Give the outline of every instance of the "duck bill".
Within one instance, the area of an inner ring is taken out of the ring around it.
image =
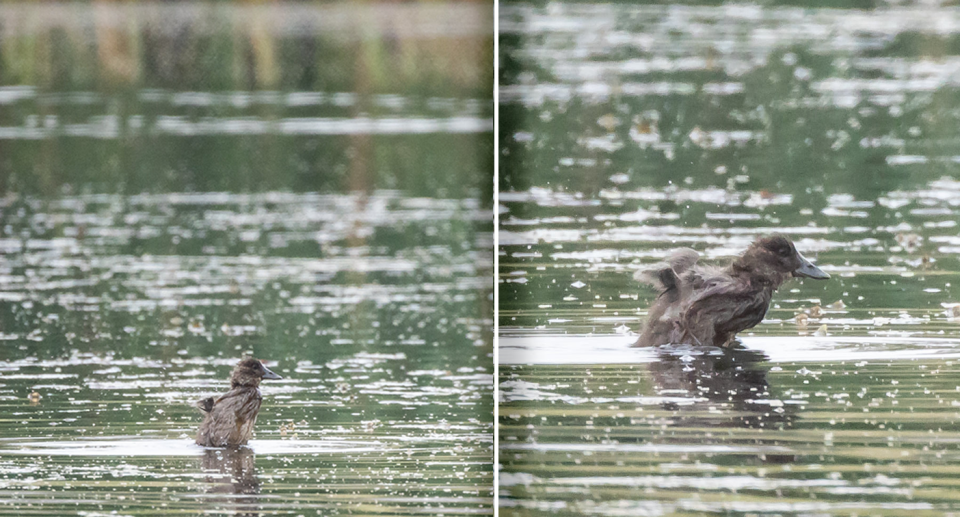
[[[263,375],[262,379],[267,380],[282,380],[281,376],[272,371],[264,365],[265,374]]]
[[[793,276],[816,279],[829,279],[831,276],[810,262],[798,252],[798,257],[801,262],[801,266],[793,271]]]

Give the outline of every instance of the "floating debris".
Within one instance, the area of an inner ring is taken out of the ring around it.
[[[635,124],[634,128],[637,133],[643,135],[647,135],[658,134],[657,126],[649,121],[643,120]]]
[[[279,430],[281,436],[287,436],[292,433],[292,438],[296,438],[297,436],[296,430],[297,424],[291,421],[287,423],[281,423]]]
[[[605,114],[597,119],[597,124],[609,132],[613,132],[620,123],[620,119],[612,114]]]
[[[698,126],[695,126],[688,135],[688,139],[696,145],[703,147],[707,145],[709,135]]]
[[[895,241],[906,251],[911,253],[917,250],[922,245],[923,239],[920,235],[913,233],[900,232],[895,235]]]
[[[944,314],[950,319],[956,319],[960,318],[960,303],[943,303],[941,304],[945,309]]]

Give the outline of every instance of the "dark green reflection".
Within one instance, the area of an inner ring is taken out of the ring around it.
[[[1,513],[236,514],[373,515],[456,513],[492,514],[492,46],[492,4],[368,5],[184,3],[134,4],[0,5],[0,270],[0,413]],[[245,354],[263,359],[285,379],[262,385],[263,403],[249,449],[206,453],[192,442],[200,420],[194,401],[226,390],[231,367]]]

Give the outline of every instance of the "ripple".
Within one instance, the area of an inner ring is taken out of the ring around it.
[[[148,439],[132,436],[127,437],[117,436],[109,439],[80,439],[68,441],[31,441],[27,439],[7,439],[0,441],[0,454],[32,456],[105,456],[142,457],[165,456],[177,457],[188,456],[202,456],[207,450],[224,450],[198,446],[193,441],[169,439]],[[257,454],[270,455],[327,454],[333,455],[366,452],[384,452],[386,446],[376,443],[355,442],[338,440],[264,440],[252,439],[247,447]]]

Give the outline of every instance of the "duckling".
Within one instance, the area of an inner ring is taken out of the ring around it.
[[[647,323],[638,340],[633,346],[652,346],[671,343],[700,345],[729,346],[738,332],[753,327],[762,321],[775,291],[792,276],[828,280],[829,275],[814,265],[801,255],[790,240],[782,236],[772,236],[757,240],[727,268],[698,265],[699,255],[692,249],[680,249],[673,253],[666,263],[657,264],[653,269],[637,272],[635,278],[656,288],[660,294],[649,310]]]
[[[252,358],[245,358],[238,363],[231,373],[231,390],[218,398],[209,397],[197,402],[197,407],[206,415],[200,426],[196,441],[198,445],[209,447],[234,447],[246,444],[252,435],[254,426],[261,404],[262,399],[259,389],[260,380],[279,380],[283,378],[269,369],[259,360]]]

